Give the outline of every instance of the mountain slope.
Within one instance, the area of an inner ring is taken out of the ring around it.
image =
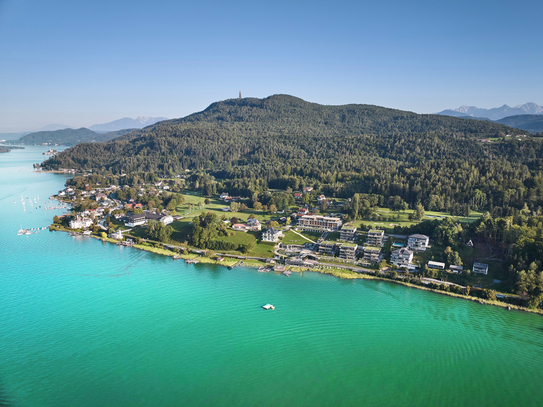
[[[145,127],[156,123],[160,121],[167,120],[167,118],[163,117],[148,117],[140,116],[135,119],[129,118],[124,118],[113,121],[108,123],[102,124],[96,124],[89,127],[89,129],[97,132],[104,131],[108,132],[111,131],[116,131],[124,129],[140,129]]]
[[[496,121],[496,122],[513,127],[529,131],[533,133],[543,132],[543,115],[518,115],[504,118]]]
[[[131,129],[127,129],[119,131],[100,134],[86,128],[74,129],[67,128],[67,129],[52,131],[44,131],[28,134],[16,141],[9,141],[7,142],[18,144],[37,145],[47,144],[73,146],[80,143],[88,143],[105,142],[131,131]]]
[[[260,176],[272,177],[284,166],[316,167],[326,171],[358,171],[362,167],[395,166],[401,163],[417,163],[431,159],[463,159],[467,157],[487,157],[495,147],[478,142],[478,138],[497,137],[518,131],[497,123],[462,119],[437,115],[419,115],[414,113],[368,105],[325,106],[307,102],[289,95],[277,95],[262,99],[233,99],[214,103],[204,110],[181,119],[163,121],[142,130],[136,130],[107,143],[78,145],[43,163],[44,168],[56,168],[60,167],[97,169],[104,167],[115,173],[123,171],[156,171],[178,173],[187,168],[208,169],[227,171],[229,177]]]
[[[462,106],[456,109],[448,109],[436,114],[458,117],[467,116],[472,116],[490,119],[493,120],[499,120],[508,116],[531,114],[543,114],[543,107],[531,102],[513,107],[505,105],[501,107],[488,109],[480,108],[473,106]]]

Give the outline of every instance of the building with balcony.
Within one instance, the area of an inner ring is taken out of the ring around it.
[[[331,256],[335,255],[337,248],[336,242],[332,241],[324,241],[319,244],[318,253],[319,254],[324,255]]]
[[[407,245],[409,249],[417,251],[425,251],[429,244],[429,237],[425,235],[419,234],[413,234],[408,237]]]
[[[318,215],[303,215],[298,221],[298,228],[309,231],[336,231],[341,227],[342,223],[341,219],[336,217],[330,217]]]
[[[340,231],[340,240],[350,241],[354,241],[356,238],[357,227],[350,225],[343,225]]]
[[[384,230],[374,229],[372,229],[368,231],[366,239],[366,244],[369,246],[381,246],[383,241],[384,235]]]
[[[390,262],[398,267],[408,267],[411,263],[413,259],[413,255],[414,253],[410,250],[406,248],[401,248],[393,251],[392,250]]]
[[[349,260],[356,260],[356,256],[358,247],[358,245],[354,243],[342,243],[339,249],[339,258]]]
[[[363,251],[364,255],[363,256],[363,260],[374,263],[378,262],[380,257],[381,249],[380,247],[370,246],[365,246],[364,248],[363,246]]]

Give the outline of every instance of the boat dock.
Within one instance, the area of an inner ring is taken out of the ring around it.
[[[196,264],[200,262],[199,260],[195,259],[186,259],[185,262],[187,264]]]
[[[240,260],[241,261],[236,262],[235,264],[228,267],[229,270],[230,268],[230,270],[237,266],[240,266],[244,264],[244,262]]]

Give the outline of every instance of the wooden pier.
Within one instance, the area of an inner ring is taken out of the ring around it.
[[[239,266],[243,265],[244,262],[240,260],[240,261],[237,262],[233,265],[228,267],[229,270],[230,268],[230,270],[237,266]]]

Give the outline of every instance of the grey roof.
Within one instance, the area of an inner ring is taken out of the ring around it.
[[[393,251],[392,253],[408,255],[413,254],[413,252],[405,248],[401,248]]]
[[[412,234],[414,235],[410,235],[409,238],[420,239],[429,239],[429,237],[425,235],[419,234]]]

